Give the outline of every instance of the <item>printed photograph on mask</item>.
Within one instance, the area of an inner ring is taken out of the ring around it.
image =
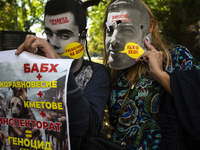
[[[139,55],[134,58],[134,54],[141,54],[147,50],[147,49],[144,43],[147,38],[150,39],[151,35],[149,31],[150,25],[150,19],[149,15],[145,15],[149,13],[148,12],[140,2],[134,1],[135,2],[129,1],[130,2],[125,1],[121,1],[117,0],[110,5],[108,9],[108,13],[106,25],[106,32],[105,45],[108,57],[110,68],[118,70],[127,68],[135,64],[135,60]],[[127,49],[126,44],[130,45],[129,49],[126,53],[122,53],[120,52],[126,49]],[[138,46],[142,48],[141,53],[138,52]],[[128,43],[135,43],[135,46]],[[133,57],[131,57],[130,58],[131,52]]]
[[[76,42],[79,42],[79,30],[77,25],[75,25],[75,21],[74,16],[71,12],[67,12],[62,14],[50,16],[48,15],[45,16],[45,33],[47,37],[47,39],[50,45],[55,49],[56,53],[57,53],[62,56],[64,53],[65,55],[65,48],[68,44]]]
[[[81,49],[76,47],[78,46],[75,44],[75,46],[72,44],[70,47],[70,51],[69,48],[65,48],[70,44],[72,43],[79,43],[80,46],[84,46],[85,38],[82,37],[85,33],[85,20],[83,20],[84,16],[84,13],[80,15],[80,11],[84,11],[82,9],[78,8],[76,9],[77,6],[81,7],[81,4],[79,4],[75,1],[70,1],[66,2],[68,4],[64,7],[63,7],[58,4],[54,5],[55,7],[50,3],[46,6],[44,22],[45,24],[45,28],[44,33],[46,36],[48,42],[54,49],[56,53],[60,55],[60,57],[65,58],[80,59],[83,55],[83,51],[84,51],[83,47]],[[81,9],[78,12],[77,9]]]

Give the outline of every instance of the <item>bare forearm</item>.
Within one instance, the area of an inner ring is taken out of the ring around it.
[[[156,76],[155,80],[160,83],[165,90],[171,95],[172,95],[172,93],[170,85],[170,76],[164,71],[163,71],[159,73],[160,74]]]

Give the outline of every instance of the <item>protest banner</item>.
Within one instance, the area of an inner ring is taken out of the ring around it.
[[[42,150],[61,149],[59,150],[70,149],[69,130],[67,104],[66,93],[69,70],[73,59],[50,59],[27,52],[23,52],[20,56],[15,55],[15,50],[6,51],[0,52],[0,146],[6,148],[9,150],[13,149],[20,150],[35,149]]]

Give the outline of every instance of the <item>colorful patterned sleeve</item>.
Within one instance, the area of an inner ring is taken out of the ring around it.
[[[198,63],[195,59],[191,54],[189,50],[185,47],[181,45],[177,45],[173,47],[172,54],[172,61],[174,69],[175,70],[200,70],[200,67]]]

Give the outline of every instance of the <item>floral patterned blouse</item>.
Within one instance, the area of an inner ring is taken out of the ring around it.
[[[159,93],[161,86],[160,84],[156,82],[153,78],[148,77],[144,77],[137,81],[133,90],[130,90],[129,95],[122,110],[120,117],[119,118],[120,111],[124,101],[126,94],[132,84],[128,84],[125,77],[126,73],[126,70],[121,70],[115,84],[112,89],[109,103],[110,121],[113,128],[111,137],[111,141],[121,144],[125,144],[129,146],[130,150],[148,150],[146,149],[156,150],[161,149],[161,137],[160,128],[158,124],[158,111],[159,97]],[[173,67],[169,66],[166,71],[170,73],[176,70],[189,70],[196,69],[200,70],[197,62],[190,53],[188,49],[180,45],[178,45],[173,48],[172,55],[172,61]]]

